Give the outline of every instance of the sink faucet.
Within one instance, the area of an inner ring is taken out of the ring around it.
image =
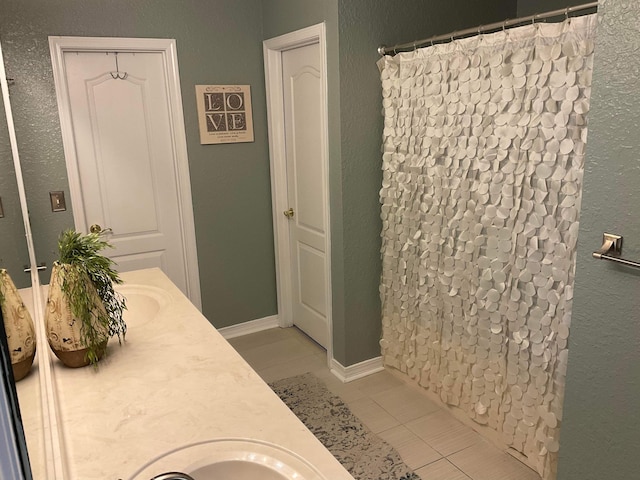
[[[150,480],[195,480],[194,478],[187,474],[179,472],[167,472],[154,477]]]

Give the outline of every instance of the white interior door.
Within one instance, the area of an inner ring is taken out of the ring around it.
[[[292,294],[292,309],[293,323],[321,345],[327,349],[329,330],[327,315],[326,228],[325,170],[323,163],[325,147],[322,116],[323,102],[319,43],[282,51],[282,70],[285,128],[287,187],[289,205],[293,212],[289,217],[289,235]]]
[[[84,213],[80,223],[76,219],[76,228],[88,228],[94,224],[113,231],[106,237],[115,248],[106,252],[117,264],[117,270],[124,271],[154,267],[160,267],[182,291],[189,296],[185,250],[180,219],[179,200],[175,168],[175,151],[163,55],[157,52],[114,53],[98,52],[64,52],[63,61],[80,186],[81,198],[72,198],[74,208]],[[117,57],[119,78],[115,77]]]

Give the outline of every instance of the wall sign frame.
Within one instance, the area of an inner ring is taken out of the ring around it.
[[[195,85],[201,144],[220,144],[250,142],[254,142],[250,86],[246,85]]]

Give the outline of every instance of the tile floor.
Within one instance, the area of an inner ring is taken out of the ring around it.
[[[277,328],[230,339],[231,344],[266,382],[270,382],[308,372],[312,372],[324,381],[328,388],[343,399],[366,426],[393,446],[407,464],[424,480],[541,480],[536,473],[511,456],[501,451],[425,396],[414,385],[387,371],[380,372],[352,382],[344,384],[331,374],[326,364],[326,351],[296,328]]]

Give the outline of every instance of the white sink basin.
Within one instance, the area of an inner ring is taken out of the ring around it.
[[[222,479],[247,480],[327,480],[313,466],[297,454],[277,445],[257,440],[245,439],[216,439],[183,446],[163,454],[146,464],[133,475],[129,480],[149,480],[156,476],[166,472],[180,472],[188,474],[196,480],[217,480]]]
[[[116,286],[116,290],[124,296],[126,300],[127,309],[123,313],[123,317],[128,327],[135,329],[147,323],[155,318],[159,311],[169,303],[166,292],[158,288],[146,285],[126,284]]]

